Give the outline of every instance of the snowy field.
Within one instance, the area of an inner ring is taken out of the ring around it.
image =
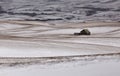
[[[120,0],[0,0],[0,76],[120,76],[120,71],[119,73],[120,67]],[[79,32],[86,27],[91,32],[91,36],[77,36],[73,33]]]
[[[103,63],[99,62],[95,64],[93,63],[92,63],[88,65],[80,65],[78,61],[78,65],[75,61],[75,63],[69,63],[54,65],[55,66],[51,65],[47,65],[43,66],[37,65],[27,67],[19,68],[20,67],[9,68],[1,69],[0,71],[0,75],[3,76],[22,76],[20,75],[25,76],[57,76],[55,75],[60,76],[81,76],[79,75],[86,76],[116,76],[120,75],[120,71],[119,73],[120,67],[120,62],[112,61],[110,62],[101,62]]]
[[[56,56],[77,55],[90,54],[115,53],[120,51],[119,48],[120,50],[120,29],[119,25],[120,23],[97,23],[99,24],[93,23],[80,23],[72,24],[72,23],[68,25],[66,24],[60,24],[62,25],[56,24],[50,24],[37,22],[32,23],[32,22],[29,23],[25,21],[26,22],[18,21],[8,21],[4,22],[1,22],[0,27],[1,32],[0,35],[1,35],[0,39],[0,46],[2,50],[0,50],[0,56],[5,56],[11,57],[15,56],[26,57],[35,56],[40,57]],[[72,35],[75,33],[73,32],[78,32],[82,30],[83,28],[87,28],[91,31],[92,35],[90,36],[78,36]]]
[[[0,75],[3,76],[42,76],[57,76],[55,75],[62,76],[74,76],[72,75],[78,76],[82,75],[83,76],[119,76],[120,74],[119,69],[120,71],[120,23],[118,22],[97,22],[77,23],[64,23],[58,24],[48,23],[33,21],[0,21],[0,71]],[[89,36],[77,36],[73,35],[75,31],[76,32],[80,32],[83,28],[87,28],[91,31],[91,35]]]

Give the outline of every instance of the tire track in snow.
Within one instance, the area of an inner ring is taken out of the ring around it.
[[[100,59],[105,60],[103,59],[107,60],[112,59],[116,59],[116,57],[119,61],[120,57],[120,53],[108,53],[104,54],[98,54],[84,55],[80,55],[66,56],[61,56],[47,57],[0,57],[0,65],[9,66],[25,65],[40,64],[44,64],[42,65],[47,64],[53,63],[52,64],[60,63],[71,62],[76,61],[80,61],[85,62],[83,61],[87,62],[88,60],[88,62],[96,60],[102,60]]]

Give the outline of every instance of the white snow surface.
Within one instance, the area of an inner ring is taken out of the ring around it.
[[[45,76],[57,76],[55,75],[60,76],[81,76],[79,75],[86,76],[116,76],[120,75],[120,71],[119,73],[120,67],[120,62],[112,61],[108,62],[102,62],[92,63],[85,65],[87,64],[83,65],[80,65],[79,62],[72,63],[68,63],[53,65],[44,65],[46,66],[35,65],[27,67],[20,68],[16,67],[12,68],[4,68],[0,69],[0,75],[5,76],[42,76],[40,75]]]
[[[0,76],[120,76],[120,47],[120,0],[0,0]],[[73,35],[74,33],[78,33],[85,28],[91,31],[91,35],[89,36],[84,35],[80,36]]]
[[[119,25],[119,23],[118,23],[113,26],[107,25],[101,25],[99,24],[95,26],[90,26],[93,24],[87,25],[85,22],[85,28],[89,29],[92,35],[90,36],[74,36],[73,33],[76,32],[80,32],[82,29],[81,24],[77,25],[77,24],[70,28],[68,28],[69,26],[66,27],[66,25],[62,26],[62,25],[60,26],[56,24],[57,25],[49,25],[46,23],[40,23],[40,26],[39,23],[31,22],[31,25],[28,24],[28,22],[24,22],[22,23],[13,21],[14,24],[12,24],[12,20],[10,24],[10,22],[0,24],[1,30],[1,38],[3,37],[2,41],[1,39],[0,42],[0,56],[6,57],[7,56],[14,57],[12,56],[25,57],[30,56],[30,57],[34,56],[38,57],[57,56],[81,55],[88,54],[110,53],[119,52],[120,46],[120,36],[119,31],[120,27],[116,25]],[[75,27],[79,25],[79,29]],[[116,35],[116,36],[113,35],[117,34]],[[22,25],[23,24],[25,25]],[[63,28],[64,27],[66,28]],[[88,48],[85,48],[86,47]]]
[[[0,36],[0,63],[1,61],[0,68],[0,76],[74,76],[72,75],[78,76],[82,75],[83,76],[119,76],[120,74],[119,69],[120,71],[120,57],[119,55],[109,56],[110,53],[120,53],[120,28],[119,23],[108,23],[104,22],[100,23],[99,22],[93,23],[79,23],[57,24],[53,24],[37,22],[25,21],[0,21],[0,31],[1,29]],[[22,58],[27,57],[49,57],[47,58],[52,57],[54,58],[59,56],[63,56],[62,60],[58,58],[52,60],[52,58],[40,61],[44,63],[35,63],[31,64],[26,62],[33,59],[26,59],[18,61],[13,59],[9,59],[12,57],[18,58],[18,57]],[[90,36],[83,35],[79,36],[75,36],[73,32],[79,32],[84,28],[86,28],[90,30],[91,34]],[[80,60],[80,57],[74,58],[65,58],[64,60],[64,56],[66,57],[73,56],[83,56]],[[102,56],[93,56],[97,54]],[[75,61],[69,61],[73,59],[77,60]],[[9,57],[5,59],[3,57]],[[19,63],[14,63],[14,62],[18,62]],[[20,67],[18,64],[21,64]],[[84,55],[86,56],[84,59]],[[103,55],[106,54],[105,56]]]

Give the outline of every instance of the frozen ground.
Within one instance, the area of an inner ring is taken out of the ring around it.
[[[2,50],[0,50],[0,56],[21,56],[25,57],[34,56],[40,57],[47,56],[56,56],[77,55],[90,54],[115,53],[120,51],[120,33],[119,35],[120,30],[119,23],[97,23],[99,24],[93,23],[88,23],[64,24],[58,25],[60,24],[50,24],[38,22],[34,23],[36,22],[20,21],[7,21],[5,22],[1,21],[0,28],[1,31],[0,36],[0,46]],[[88,28],[92,33],[92,35],[90,36],[74,36],[73,33],[81,31],[82,28]]]
[[[75,76],[120,76],[120,71],[119,73],[120,67],[120,0],[0,0],[0,76]],[[87,28],[91,31],[92,35],[88,36],[73,36],[74,32],[80,32],[83,28]]]
[[[83,76],[116,76],[120,75],[119,71],[120,69],[120,39],[120,23],[118,22],[97,22],[77,23],[64,23],[58,24],[48,23],[33,21],[0,21],[0,71],[0,75],[3,76],[14,76],[12,75],[18,76],[22,76],[20,75],[27,76],[41,76],[39,75],[46,76],[57,76],[55,75],[62,76],[72,76],[74,75],[78,76],[82,75]],[[78,32],[82,30],[83,28],[87,28],[91,31],[92,35],[88,36],[77,36],[73,35],[74,32]]]

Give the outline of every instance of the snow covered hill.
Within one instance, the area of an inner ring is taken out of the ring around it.
[[[120,0],[0,0],[0,76],[75,76],[120,76],[120,47]],[[82,35],[78,36],[74,35],[75,32],[79,32],[86,27],[92,34],[88,36]]]
[[[33,21],[9,21],[5,20],[7,21],[0,21],[0,76],[42,76],[75,76],[81,76],[79,75],[86,76],[119,76],[120,74],[119,69],[120,71],[120,27],[120,23],[118,22],[98,22],[90,23],[92,22],[82,23],[71,23],[51,24],[43,22]],[[73,35],[74,32],[78,32],[82,30],[83,28],[87,28],[91,31],[91,35],[89,36],[77,36]]]
[[[80,21],[78,22],[85,21],[116,21],[120,21],[120,0],[0,0],[0,18],[1,20],[5,19],[24,20],[28,20],[45,21],[57,21],[71,22],[75,22]]]

